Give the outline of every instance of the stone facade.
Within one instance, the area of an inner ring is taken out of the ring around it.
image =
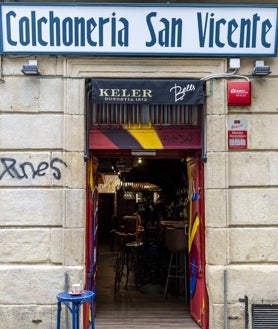
[[[208,161],[205,167],[206,205],[206,242],[207,284],[210,301],[210,328],[224,328],[223,314],[224,288],[224,269],[227,273],[228,315],[236,319],[228,320],[229,328],[234,329],[244,327],[244,304],[238,300],[247,295],[250,303],[277,303],[277,295],[272,283],[276,283],[277,271],[277,256],[275,251],[277,245],[276,230],[278,206],[276,200],[278,194],[277,189],[278,166],[275,137],[278,117],[277,113],[276,98],[274,89],[277,82],[277,75],[278,63],[276,59],[267,59],[272,71],[272,75],[265,78],[251,78],[252,88],[252,103],[250,107],[227,107],[225,84],[224,80],[218,81],[215,85],[215,92],[219,95],[208,99],[207,118],[207,131]],[[227,150],[227,123],[229,119],[245,119],[248,123],[248,149],[236,151]],[[241,59],[241,67],[238,74],[250,76],[255,61],[251,58]]]
[[[83,156],[84,147],[85,79],[95,77],[114,77],[201,78],[210,74],[219,74],[227,71],[227,59],[107,58],[76,58],[41,56],[36,57],[42,75],[38,77],[27,77],[20,74],[21,67],[29,58],[7,56],[2,58],[2,77],[0,105],[0,210],[1,232],[0,279],[0,306],[1,328],[16,328],[19,323],[24,328],[54,329],[56,324],[56,293],[64,289],[73,280],[84,280],[85,218],[86,197],[85,192],[86,177]],[[207,80],[206,119],[206,148],[208,160],[205,166],[206,244],[207,284],[209,296],[210,328],[223,329],[224,300],[223,273],[227,270],[228,290],[228,314],[238,319],[229,321],[229,329],[244,328],[244,305],[238,301],[246,294],[252,303],[277,303],[275,284],[278,271],[276,250],[278,181],[277,130],[278,123],[276,86],[278,70],[277,58],[270,58],[266,60],[273,74],[265,78],[252,78],[252,105],[248,107],[227,107],[226,79]],[[248,123],[248,150],[230,151],[227,145],[227,125],[230,118],[246,119]],[[254,58],[241,59],[241,67],[237,74],[250,76],[254,65]],[[36,320],[42,320],[38,326]]]

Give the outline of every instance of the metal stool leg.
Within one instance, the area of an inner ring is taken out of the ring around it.
[[[73,302],[72,309],[72,329],[77,329],[76,326],[76,307],[74,303]]]
[[[60,325],[61,311],[61,302],[58,302],[57,305],[57,329],[60,329]]]
[[[164,291],[164,297],[167,298],[168,286],[170,275],[171,270],[172,266],[173,254],[175,253],[171,252],[170,262],[169,265],[167,277],[166,283]]]
[[[94,318],[94,304],[92,301],[91,306],[91,329],[95,329]]]
[[[186,302],[187,300],[187,283],[186,262],[186,255],[184,252],[181,260],[181,256],[180,252],[176,252],[172,251],[171,254],[169,266],[168,270],[166,283],[164,291],[164,295],[165,299],[167,298],[169,279],[171,278],[175,279],[175,288],[177,293],[178,291],[179,283],[179,279],[183,279],[184,281],[185,297]],[[181,261],[184,261],[184,264],[181,264]]]
[[[179,282],[178,280],[179,260],[178,258],[179,256],[177,251],[175,254],[175,266],[174,264],[175,268],[175,292],[179,291],[178,290],[178,286]]]
[[[76,328],[79,329],[79,309],[80,305],[76,306]]]
[[[127,247],[126,254],[126,281],[125,286],[126,290],[128,286],[129,275],[130,269],[129,264],[130,260],[130,256],[128,248]]]

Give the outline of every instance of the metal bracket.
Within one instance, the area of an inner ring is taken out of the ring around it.
[[[246,296],[243,297],[245,298],[239,298],[239,302],[241,302],[245,304],[245,329],[248,329],[249,323],[249,318],[248,303],[248,297]]]

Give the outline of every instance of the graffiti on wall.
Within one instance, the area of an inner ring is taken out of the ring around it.
[[[31,162],[25,161],[27,162],[19,162],[15,159],[6,157],[4,158],[0,158],[0,180],[7,176],[11,178],[20,180],[23,179],[35,179],[46,175],[49,173],[57,180],[61,180],[61,171],[62,167],[67,167],[67,165],[62,159],[58,158],[54,158],[49,161],[43,161],[36,165]]]

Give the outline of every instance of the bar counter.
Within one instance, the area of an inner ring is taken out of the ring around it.
[[[161,220],[160,223],[161,226],[166,227],[183,228],[188,225],[188,221],[186,220]]]

